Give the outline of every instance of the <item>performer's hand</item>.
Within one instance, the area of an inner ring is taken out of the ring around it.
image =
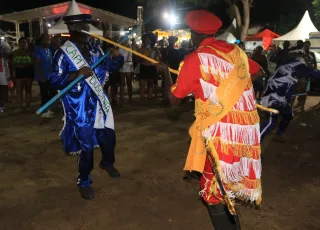
[[[87,78],[93,75],[93,72],[91,68],[87,66],[85,66],[78,70],[78,76],[81,75],[83,75]]]

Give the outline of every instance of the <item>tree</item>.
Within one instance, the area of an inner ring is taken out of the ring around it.
[[[235,18],[237,23],[238,32],[239,34],[235,35],[242,41],[244,41],[247,36],[248,31],[250,23],[250,11],[253,5],[253,0],[214,0],[217,1],[223,1],[229,6],[229,10],[231,18]],[[242,7],[242,15],[240,11],[240,10]]]
[[[250,23],[250,10],[253,5],[253,0],[178,0],[179,2],[184,3],[189,2],[187,3],[192,3],[198,6],[204,7],[208,7],[212,4],[220,3],[222,2],[226,3],[229,7],[230,13],[231,18],[236,18],[237,24],[239,34],[235,35],[239,37],[241,41],[244,41],[247,35]],[[146,3],[147,6],[157,8],[162,5],[170,3],[169,2],[169,0],[154,0],[150,1],[142,0],[136,0],[139,4]],[[241,15],[240,9],[242,9],[242,13]]]
[[[311,16],[314,22],[316,27],[319,29],[320,27],[320,0],[314,0],[312,3],[313,8],[312,6],[311,11]]]

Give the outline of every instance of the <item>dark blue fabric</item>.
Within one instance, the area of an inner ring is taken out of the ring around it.
[[[299,78],[307,76],[310,76],[314,78],[320,78],[320,72],[312,68],[307,66],[299,60],[295,60],[278,68],[278,70],[269,78],[265,92],[261,102],[262,106],[274,108],[281,106],[285,106],[290,105],[291,100],[292,96],[295,92],[297,83]]]
[[[277,135],[282,135],[286,130],[289,124],[293,117],[292,112],[291,103],[291,99],[296,90],[298,79],[308,76],[315,78],[320,78],[320,72],[308,66],[299,60],[293,60],[279,67],[275,73],[269,78],[264,96],[262,97],[261,102],[262,106],[273,108],[279,111],[279,114],[280,115],[272,114],[266,114],[266,121],[262,124],[261,129],[261,140],[276,126],[278,117],[279,115],[281,116],[281,120],[277,131]]]
[[[90,177],[90,172],[92,171],[94,163],[93,148],[94,148],[93,143],[92,137],[95,136],[98,142],[101,149],[102,154],[101,163],[104,166],[110,166],[114,164],[115,160],[115,151],[116,138],[115,131],[106,127],[105,129],[94,129],[94,134],[89,134],[91,133],[86,134],[86,132],[80,132],[81,136],[79,140],[81,144],[82,151],[79,157],[78,161],[79,173],[78,182],[78,186],[82,187],[89,186],[92,184]]]
[[[280,115],[281,119],[276,133],[277,135],[281,135],[286,131],[288,127],[290,122],[293,118],[292,110],[291,106],[278,106],[280,107],[275,107],[273,108],[279,111],[279,115],[277,114],[269,113],[265,113],[265,120],[261,127],[260,131],[261,135],[261,142],[262,142],[266,135],[270,133],[275,127],[277,124],[277,122]]]

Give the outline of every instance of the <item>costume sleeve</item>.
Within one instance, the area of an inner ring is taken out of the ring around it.
[[[304,65],[306,64],[302,64],[295,67],[295,69],[297,74],[301,76],[309,76],[313,78],[318,79],[320,78],[320,72],[317,70],[311,67]]]
[[[59,90],[60,90],[64,88],[69,84],[68,79],[70,74],[74,72],[69,72],[69,66],[67,58],[63,52],[62,50],[58,50],[55,55],[53,61],[53,72],[49,75],[49,79],[48,79],[53,87]]]
[[[249,68],[250,75],[254,75],[255,74],[259,71],[260,67],[260,65],[254,61],[252,59],[248,58]]]
[[[200,62],[198,57],[196,53],[195,53],[191,55],[190,55],[183,61],[180,64],[178,77],[176,83],[171,87],[171,91],[174,96],[178,98],[183,98],[187,96],[191,93],[195,91],[199,86],[200,78],[201,74],[200,69]]]
[[[309,69],[309,73],[311,77],[316,79],[320,79],[320,71],[317,70],[313,68],[307,67]]]

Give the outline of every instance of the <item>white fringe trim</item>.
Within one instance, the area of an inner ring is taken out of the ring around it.
[[[230,73],[234,67],[234,65],[215,55],[206,53],[199,53],[198,56],[200,60],[202,67],[205,73],[210,73],[213,75],[218,76],[223,79],[223,78],[227,78]]]
[[[201,86],[204,94],[204,98],[207,99],[208,99],[213,103],[217,105],[219,105],[218,99],[216,93],[217,87],[212,84],[211,84],[207,82],[202,79],[200,79]]]
[[[254,125],[243,125],[227,123],[218,122],[206,129],[202,132],[202,136],[206,139],[211,140],[215,137],[217,136],[217,132],[220,131],[220,137],[223,142],[230,144],[239,144],[254,145],[258,143],[260,143],[260,125],[261,124],[257,123]]]
[[[256,103],[254,91],[253,87],[252,87],[248,90],[244,91],[242,95],[237,102],[233,107],[233,110],[244,111],[251,111],[256,109]]]
[[[256,179],[260,179],[261,177],[261,173],[262,169],[261,164],[261,159],[257,160],[249,158],[245,157],[241,158],[239,162],[234,162],[236,163],[231,164],[221,161],[220,162],[221,170],[227,181],[233,182],[237,182],[241,181],[244,177],[248,177],[250,172],[251,167],[252,168],[255,174]]]

